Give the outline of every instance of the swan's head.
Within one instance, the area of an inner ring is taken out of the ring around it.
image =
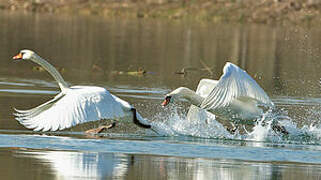
[[[163,102],[162,101],[162,106],[167,106],[169,103],[179,99],[183,99],[185,94],[186,94],[185,92],[187,88],[181,87],[179,88],[178,88],[175,90],[165,95],[165,98]]]
[[[164,107],[168,105],[170,102],[172,97],[168,95],[166,95],[164,101],[162,103],[163,108]]]
[[[33,58],[35,55],[36,57],[36,53],[30,50],[21,50],[17,55],[12,58],[15,60],[29,60]]]

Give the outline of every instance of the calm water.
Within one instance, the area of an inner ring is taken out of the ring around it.
[[[103,179],[281,179],[321,179],[321,87],[319,82],[321,77],[321,27],[274,27],[261,25],[205,24],[193,22],[142,20],[106,19],[99,17],[74,17],[58,15],[9,13],[0,11],[0,167],[0,176],[5,179],[86,179],[90,178]],[[233,62],[246,70],[265,90],[278,107],[280,116],[285,117],[282,122],[290,133],[287,137],[277,135],[259,127],[255,127],[253,132],[247,136],[226,134],[215,126],[193,126],[185,118],[188,106],[184,103],[166,108],[159,106],[165,93],[183,85],[194,90],[201,78],[219,78],[226,61]],[[53,79],[31,62],[14,63],[11,59],[19,50],[25,48],[32,49],[59,69],[67,82],[73,85],[94,85],[101,86],[134,105],[142,115],[159,127],[160,134],[141,129],[130,123],[122,123],[117,127],[99,136],[88,136],[82,132],[98,124],[82,125],[65,131],[52,133],[35,133],[18,124],[13,117],[13,107],[20,109],[29,109],[52,98],[59,90]],[[145,76],[134,73],[140,68],[145,68]],[[186,75],[174,73],[186,69]]]

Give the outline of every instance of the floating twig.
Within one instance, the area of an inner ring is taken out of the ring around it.
[[[201,59],[200,58],[200,62],[206,71],[207,70],[210,74],[211,75],[213,75],[213,72],[209,66]]]

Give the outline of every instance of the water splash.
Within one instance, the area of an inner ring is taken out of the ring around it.
[[[212,114],[204,111],[207,117],[206,120],[198,118],[192,119],[186,116],[186,112],[182,111],[182,107],[176,106],[172,106],[167,108],[165,112],[161,112],[154,116],[156,120],[151,124],[154,128],[160,135],[167,136],[190,136],[206,138],[232,138],[233,136],[227,131],[223,125],[216,121],[215,116]],[[162,122],[157,121],[160,119],[164,119]]]
[[[197,115],[191,116],[183,110],[183,107],[175,106],[170,106],[165,112],[161,112],[154,116],[154,120],[152,124],[156,132],[163,136],[189,136],[205,138],[230,139],[239,140],[257,141],[262,142],[306,144],[321,144],[321,106],[317,108],[311,108],[309,109],[311,116],[306,118],[313,118],[313,123],[304,125],[298,123],[288,115],[286,110],[282,109],[278,110],[269,110],[263,114],[262,118],[257,120],[257,123],[249,130],[245,129],[242,133],[238,130],[233,134],[226,130],[226,128],[219,122],[217,120],[214,115],[204,110],[198,109],[197,111]],[[272,124],[277,122],[287,130],[288,134],[283,134],[272,129]],[[160,123],[158,119],[164,119]],[[304,122],[310,122],[309,120]]]

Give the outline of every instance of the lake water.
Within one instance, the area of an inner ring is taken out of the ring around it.
[[[94,16],[74,16],[20,13],[0,11],[0,168],[0,174],[3,179],[141,179],[321,179],[321,88],[320,84],[321,72],[321,28],[296,26],[284,27],[260,25],[236,24],[207,24],[196,22],[171,21],[147,19],[113,19]],[[46,59],[60,71],[67,82],[72,85],[94,85],[104,87],[114,94],[131,103],[146,118],[158,127],[159,133],[138,128],[134,124],[122,122],[116,127],[97,136],[86,134],[82,132],[99,124],[82,125],[64,131],[45,133],[36,133],[23,127],[14,119],[13,108],[29,109],[47,101],[60,91],[51,76],[31,62],[13,62],[11,58],[23,48],[33,50]],[[289,132],[288,137],[273,133],[270,129],[256,126],[250,134],[228,134],[214,125],[196,124],[185,120],[188,107],[184,102],[164,108],[160,105],[165,94],[178,87],[183,86],[195,89],[200,79],[205,78],[219,79],[224,65],[228,61],[237,64],[248,72],[269,95],[278,108],[276,116],[281,117],[283,124]],[[141,67],[147,72],[143,76],[135,73]],[[186,73],[182,75],[174,73],[184,69]]]

